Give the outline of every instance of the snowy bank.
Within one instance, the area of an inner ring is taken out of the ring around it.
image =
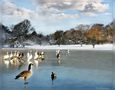
[[[78,50],[112,50],[113,49],[113,45],[111,44],[103,44],[99,45],[95,45],[95,47],[94,49],[92,45],[82,45],[82,48],[81,45],[59,45],[61,46],[57,45],[45,45],[47,46],[43,45],[45,46],[41,45],[42,46],[39,45],[27,46],[24,48],[33,49],[52,49],[50,50],[57,49],[65,49]]]

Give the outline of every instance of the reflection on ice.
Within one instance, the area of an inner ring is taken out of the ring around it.
[[[33,51],[31,50],[26,53],[21,52],[23,51],[19,51],[17,50],[16,52],[16,49],[13,53],[13,51],[5,52],[3,53],[7,53],[3,55],[3,61],[7,68],[10,66],[8,65],[17,66],[21,66],[21,64],[25,64],[28,63],[26,64],[35,63],[36,67],[38,67],[39,63],[43,61],[45,58],[44,52],[43,51],[41,52],[36,52],[38,51],[34,52],[35,51],[31,52]]]
[[[44,54],[42,51],[38,50],[6,50],[8,51],[3,51],[3,56],[1,65],[3,65],[3,75],[3,87],[8,88],[6,87],[16,88],[20,90],[20,88],[24,88],[25,86],[25,89],[32,90],[31,86],[32,88],[37,87],[41,90],[54,90],[54,88],[57,88],[57,90],[65,89],[65,90],[73,88],[75,90],[79,87],[80,87],[82,88],[78,90],[82,90],[83,89],[82,87],[85,87],[85,90],[90,90],[89,88],[93,88],[92,90],[94,90],[94,88],[107,88],[108,89],[112,87],[112,52],[110,51],[74,51],[74,50],[70,52],[70,49],[69,51],[69,55],[67,55],[68,51],[68,50],[60,50],[60,53],[59,53],[61,57],[60,59],[61,63],[59,65],[57,62],[58,58],[56,56],[56,51],[54,50],[44,50]],[[34,72],[31,78],[27,81],[30,82],[26,85],[24,85],[22,80],[14,80],[15,76],[20,72],[21,72],[27,68],[29,63],[28,62],[28,58],[30,56],[31,56],[30,61],[31,62],[34,64],[33,71]],[[52,80],[54,80],[51,76],[51,72],[55,73],[55,75],[52,75],[57,77],[53,83],[53,86],[52,84]],[[9,58],[3,58],[7,56],[9,56]],[[44,56],[44,60],[43,58]]]
[[[6,68],[9,68],[10,61],[8,60],[4,60],[4,64],[6,65]]]

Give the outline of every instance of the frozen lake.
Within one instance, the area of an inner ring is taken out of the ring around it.
[[[45,54],[45,60],[38,65],[38,66],[34,64],[32,77],[28,80],[29,83],[25,88],[24,81],[20,79],[18,80],[16,80],[14,79],[16,75],[20,73],[21,71],[26,69],[27,68],[27,64],[25,64],[19,67],[17,66],[11,66],[7,67],[4,63],[2,59],[2,57],[0,57],[0,81],[0,85],[1,89],[0,90],[55,90],[53,89],[58,90],[111,90],[112,88],[112,58],[112,51],[107,50],[103,51],[91,51],[85,50],[79,51],[81,50],[70,50],[70,52],[68,55],[66,50],[62,50],[61,53],[61,63],[59,64],[58,65],[55,53],[57,51],[53,50],[44,50]],[[50,77],[52,71],[56,73],[57,77],[56,81],[55,79],[53,86]],[[2,50],[1,56],[3,56],[6,52],[6,50]],[[25,55],[27,55],[26,54],[28,50],[21,50],[22,53],[23,51]],[[35,51],[36,50],[32,50],[33,54]],[[26,61],[26,57],[25,57],[25,61]]]

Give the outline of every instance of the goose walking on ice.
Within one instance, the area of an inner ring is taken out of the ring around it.
[[[56,75],[53,71],[51,74],[52,85],[53,85],[53,81],[58,77]]]
[[[61,57],[60,54],[60,50],[56,51],[56,56],[58,64],[60,64],[61,60],[60,62]]]
[[[60,53],[60,49],[56,50],[56,57],[57,55],[58,54]]]
[[[43,61],[45,59],[43,50],[41,53],[41,60]]]
[[[60,53],[58,53],[57,56],[57,61],[59,65],[61,63],[60,58]]]
[[[28,70],[25,70],[23,71],[14,78],[16,79],[21,78],[26,82],[23,84],[27,84],[29,83],[25,81],[30,78],[32,75],[32,65],[34,64],[30,63],[28,67]]]

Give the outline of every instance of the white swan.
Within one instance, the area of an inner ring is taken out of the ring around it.
[[[27,54],[27,61],[29,64],[33,62],[29,61],[33,58],[32,51],[29,51]]]
[[[11,60],[13,58],[13,54],[11,50],[10,57]]]
[[[9,57],[9,52],[7,52],[6,55],[3,56],[3,58],[4,60],[9,59],[10,55]]]
[[[34,60],[38,58],[38,52],[36,51],[34,55]]]

